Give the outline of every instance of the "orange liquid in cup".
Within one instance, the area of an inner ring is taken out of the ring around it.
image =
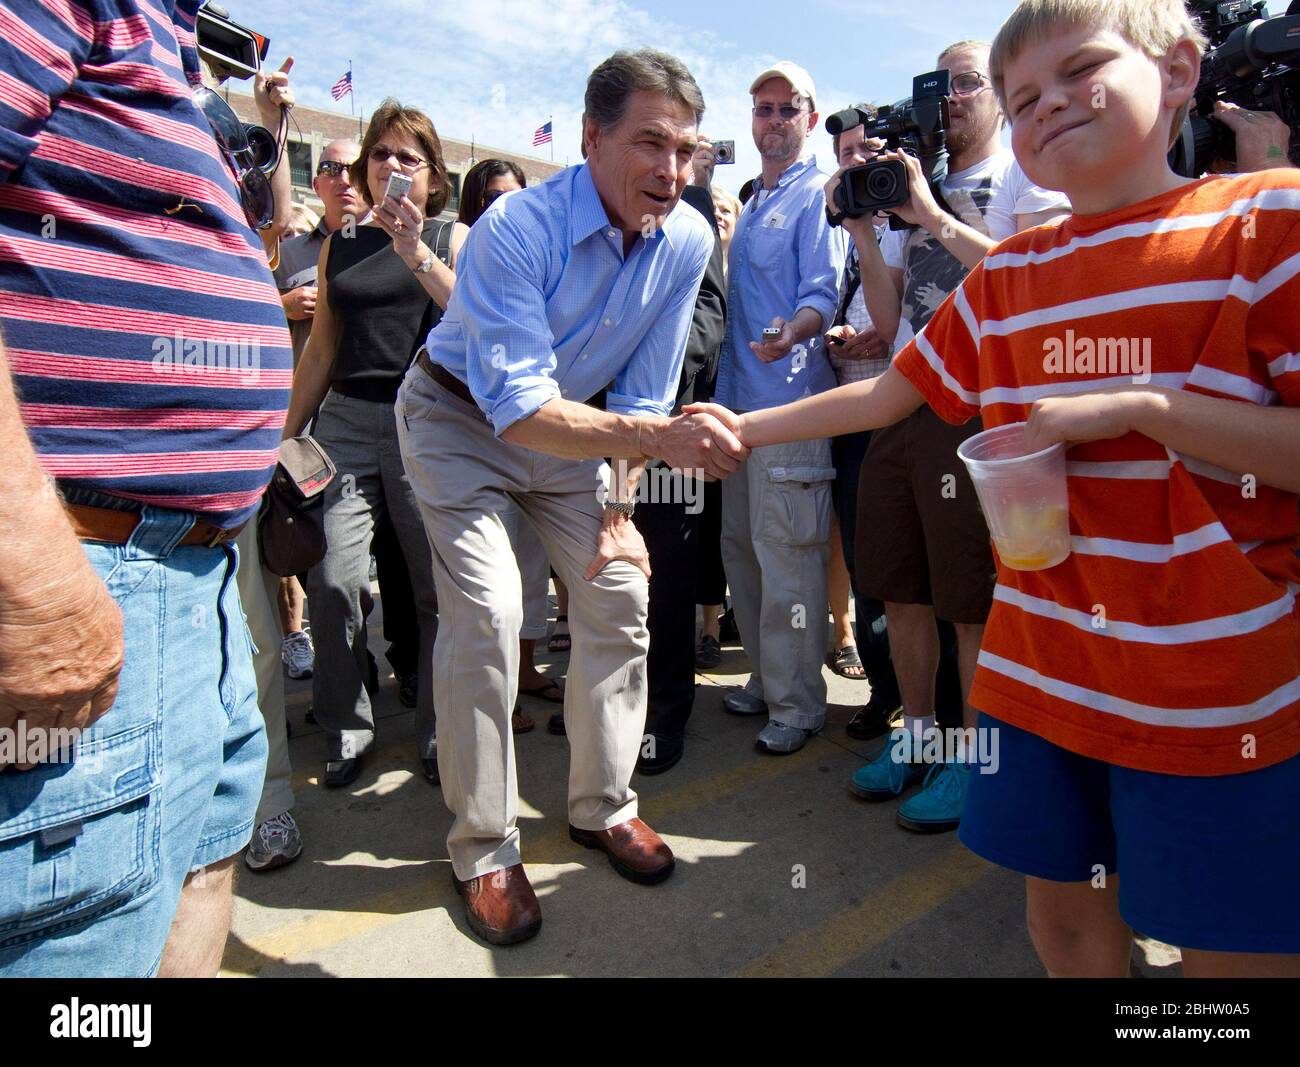
[[[1059,506],[1035,507],[1012,505],[1007,513],[1003,531],[993,538],[1001,560],[1008,567],[1019,570],[1041,570],[1057,565],[1070,553],[1070,541],[1067,508]]]

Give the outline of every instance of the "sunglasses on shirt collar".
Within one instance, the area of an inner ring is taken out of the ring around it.
[[[264,127],[243,123],[225,100],[208,88],[200,87],[193,92],[193,100],[208,122],[219,145],[235,172],[241,201],[247,220],[254,229],[263,230],[272,224],[274,213],[274,198],[268,175],[276,167],[279,152],[276,140]]]

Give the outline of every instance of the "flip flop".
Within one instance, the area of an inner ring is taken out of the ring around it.
[[[839,649],[837,653],[827,656],[827,664],[837,675],[855,680],[865,680],[865,673],[856,645],[848,645]],[[847,672],[849,668],[856,668],[864,673],[858,674],[852,674]]]
[[[551,635],[547,643],[548,652],[562,652],[571,650],[571,636],[568,632],[562,633],[555,632]],[[557,629],[560,624],[564,622],[567,631],[568,614],[558,614],[555,621]]]
[[[519,735],[532,731],[535,727],[536,723],[517,705],[512,714],[512,734]]]
[[[525,695],[555,704],[564,704],[564,691],[554,680],[547,680],[543,685],[530,689],[520,687],[518,691],[521,696]]]

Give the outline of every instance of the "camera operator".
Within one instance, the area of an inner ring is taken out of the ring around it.
[[[854,775],[851,790],[866,799],[889,799],[920,779],[928,768],[912,758],[912,747],[935,722],[935,677],[941,654],[936,619],[951,621],[957,632],[962,695],[968,693],[993,592],[994,570],[987,529],[968,476],[956,454],[957,445],[983,428],[978,419],[954,428],[924,405],[905,421],[873,433],[861,471],[858,511],[870,516],[871,536],[858,539],[855,578],[861,595],[884,602],[891,655],[901,691],[907,738],[891,745]],[[888,232],[878,248],[870,218],[845,219],[843,224],[859,252],[864,303],[879,335],[892,343],[902,320],[918,335],[934,312],[992,246],[1019,230],[1054,219],[1070,209],[1063,196],[1034,187],[1000,141],[1002,115],[989,79],[987,43],[964,41],[944,49],[937,66],[950,72],[949,172],[940,189],[950,211],[939,205],[915,157],[897,152],[883,152],[877,159],[903,159],[909,172],[911,200],[893,213],[916,229]],[[906,829],[930,831],[955,829],[960,818],[968,769],[953,761],[928,778],[926,788],[900,806],[899,821]],[[846,167],[826,184],[827,202],[834,211],[834,194]]]

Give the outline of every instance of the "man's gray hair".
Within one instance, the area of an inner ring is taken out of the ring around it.
[[[594,119],[603,131],[618,125],[624,117],[631,94],[642,91],[658,93],[690,108],[694,114],[697,126],[702,120],[705,108],[704,100],[698,85],[685,65],[673,55],[650,49],[641,49],[634,51],[620,50],[599,65],[589,76],[584,99],[585,118]]]

